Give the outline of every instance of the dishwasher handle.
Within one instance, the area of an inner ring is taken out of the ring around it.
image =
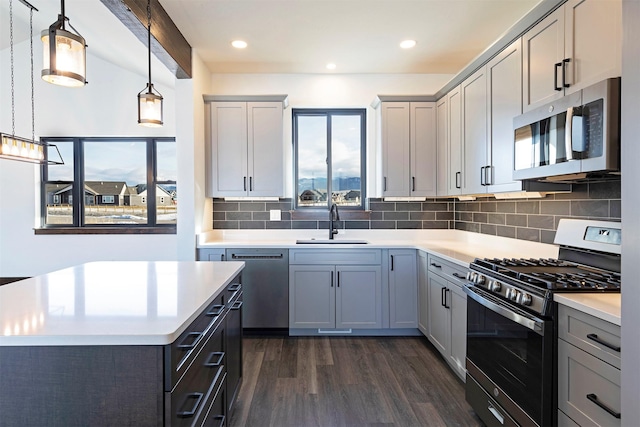
[[[281,253],[276,253],[272,254],[246,254],[248,255],[240,254],[231,254],[231,258],[235,260],[258,260],[279,259],[283,259],[284,255]]]

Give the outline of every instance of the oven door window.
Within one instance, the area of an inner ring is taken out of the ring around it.
[[[540,403],[543,399],[543,391],[544,337],[529,329],[485,307],[469,297],[467,301],[468,311],[467,316],[467,358],[473,362],[479,368],[526,412],[535,420],[540,420],[542,409]]]

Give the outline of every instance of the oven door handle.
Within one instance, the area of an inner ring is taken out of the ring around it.
[[[479,291],[468,286],[463,286],[463,290],[467,295],[480,304],[498,314],[517,323],[534,332],[544,337],[543,321],[539,319],[522,312],[518,313],[500,304],[489,299],[490,295],[482,295]]]

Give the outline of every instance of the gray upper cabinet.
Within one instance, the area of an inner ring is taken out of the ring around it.
[[[523,37],[523,81],[524,87],[523,110],[527,111],[604,79],[621,75],[621,50],[622,32],[621,28],[622,16],[620,0],[569,0],[531,29]]]
[[[466,176],[463,172],[463,159],[464,153],[463,149],[462,128],[462,100],[461,87],[457,86],[446,95],[447,101],[448,133],[448,175],[447,183],[448,189],[448,195],[461,195],[464,184],[464,180]]]
[[[463,147],[463,173],[464,179],[462,187],[462,194],[479,194],[486,193],[485,183],[487,175],[488,156],[487,135],[487,102],[488,104],[486,77],[486,68],[482,67],[468,78],[461,84],[462,100],[462,123]]]
[[[516,191],[522,190],[522,183],[512,179],[514,161],[513,118],[522,113],[522,56],[521,41],[519,38],[486,65],[488,104],[488,125],[490,153],[490,161],[487,165],[485,182],[489,193]]]
[[[383,197],[424,197],[436,195],[436,125],[435,102],[381,102],[381,123],[382,181],[381,185]]]
[[[449,169],[448,146],[448,97],[446,95],[436,102],[436,127],[437,149],[437,180],[436,196],[444,196],[448,195],[448,177]]]
[[[416,250],[406,250],[398,249],[388,251],[389,261],[389,312],[390,320],[389,324],[390,328],[414,328],[418,327],[418,280],[417,275]]]
[[[209,151],[207,196],[211,197],[274,196],[284,196],[283,102],[233,102],[221,101],[210,103],[210,120],[209,125],[211,142]]]

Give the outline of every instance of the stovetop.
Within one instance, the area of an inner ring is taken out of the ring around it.
[[[521,282],[533,287],[560,292],[620,292],[621,277],[619,273],[594,268],[563,260],[549,259],[476,259],[472,264],[483,267],[486,275],[488,270],[510,278],[516,283]]]

